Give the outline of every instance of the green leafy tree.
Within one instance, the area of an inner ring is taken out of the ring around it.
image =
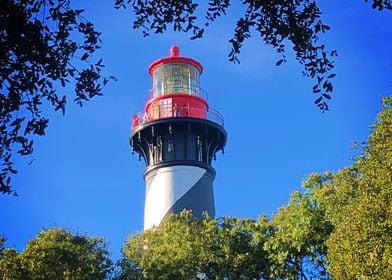
[[[29,241],[24,251],[18,254],[15,250],[10,249],[6,249],[1,252],[0,265],[0,273],[1,279],[23,280],[28,279],[34,280],[43,279],[84,279],[88,280],[93,279],[106,279],[110,274],[112,270],[112,265],[106,245],[102,238],[90,237],[79,235],[74,235],[62,229],[55,228],[43,231],[37,235],[35,239]]]
[[[337,279],[354,279],[364,277],[370,279],[388,279],[392,273],[392,179],[392,97],[386,97],[383,102],[383,108],[378,117],[378,121],[373,127],[369,138],[361,155],[356,158],[351,166],[341,170],[332,176],[331,180],[324,181],[320,178],[321,186],[315,193],[319,201],[325,205],[327,218],[332,224],[334,229],[326,243],[328,250],[329,271]]]
[[[0,5],[0,134],[0,193],[7,194],[12,193],[16,194],[11,183],[12,174],[16,173],[13,162],[14,152],[24,156],[33,154],[33,135],[43,136],[49,121],[42,109],[49,103],[55,111],[60,110],[64,115],[68,94],[62,95],[57,92],[60,87],[66,87],[67,94],[73,86],[75,95],[71,98],[80,106],[89,99],[102,94],[102,86],[109,80],[101,75],[102,59],[92,61],[92,55],[100,46],[100,33],[95,30],[93,24],[83,17],[83,10],[72,9],[69,0],[1,0]]]
[[[333,229],[331,224],[326,218],[324,205],[317,201],[313,194],[315,187],[314,182],[308,180],[303,183],[305,191],[301,193],[297,191],[293,192],[288,205],[281,208],[278,211],[273,217],[271,223],[274,229],[273,233],[265,244],[269,257],[273,260],[271,269],[275,277],[287,279],[329,279],[326,260],[327,250],[325,243]],[[327,178],[330,175],[326,174]]]
[[[117,279],[317,279],[329,279],[329,275],[326,270],[326,249],[325,242],[331,230],[331,225],[324,219],[325,215],[324,209],[314,201],[310,193],[302,196],[298,193],[293,194],[293,198],[287,207],[281,208],[271,221],[261,215],[257,221],[245,219],[227,218],[199,220],[191,216],[190,212],[186,211],[178,215],[171,215],[158,227],[130,237],[122,249],[123,256],[119,263],[121,270],[117,275]]]
[[[0,253],[0,279],[5,280],[11,280],[28,279],[27,272],[22,266],[21,261],[17,252],[13,249],[9,248],[4,248]]]
[[[123,257],[120,263],[122,271],[118,277],[120,279],[253,279],[268,278],[268,260],[263,248],[269,229],[268,221],[263,216],[257,222],[249,220],[242,220],[233,218],[213,219],[207,217],[201,221],[193,217],[187,210],[179,215],[172,215],[158,227],[130,237],[122,249]]]

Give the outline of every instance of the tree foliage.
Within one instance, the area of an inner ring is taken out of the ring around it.
[[[332,230],[332,226],[329,221],[325,219],[325,209],[323,205],[318,202],[313,195],[313,187],[304,182],[305,191],[301,193],[297,191],[293,192],[287,206],[281,207],[273,217],[271,223],[275,230],[273,234],[266,243],[270,258],[273,259],[273,276],[285,279],[329,279],[329,275],[327,272],[327,264],[326,259],[327,253],[326,242]]]
[[[372,3],[372,9],[377,9],[378,11],[382,11],[384,9],[388,10],[392,10],[392,1],[390,0],[373,0],[371,1]],[[369,1],[370,0],[365,0],[365,2],[369,2]]]
[[[351,279],[363,277],[371,279],[388,279],[392,273],[392,159],[392,96],[384,99],[383,103],[384,109],[378,114],[378,122],[373,126],[372,131],[361,155],[355,159],[352,165],[339,171],[326,181],[315,174],[313,180],[319,181],[321,186],[315,193],[319,201],[325,205],[327,219],[331,221],[334,229],[327,241],[329,270],[337,279]]]
[[[110,274],[112,270],[112,265],[106,245],[102,238],[90,237],[79,235],[74,235],[62,229],[55,228],[43,231],[37,235],[35,239],[29,241],[24,251],[18,254],[15,250],[9,248],[5,249],[0,252],[0,278],[6,280],[21,280],[56,279],[106,279]]]
[[[192,217],[189,212],[184,212],[179,215],[172,215],[158,227],[130,237],[123,248],[123,257],[120,263],[122,270],[118,278],[123,279],[305,279],[310,275],[326,280],[328,276],[324,268],[310,273],[303,268],[308,265],[321,266],[324,260],[324,248],[321,240],[325,240],[325,236],[316,241],[317,237],[310,238],[312,233],[308,226],[299,233],[294,230],[286,228],[287,222],[277,218],[271,222],[261,215],[257,221],[245,219],[227,218],[198,220]],[[291,226],[298,229],[302,226],[301,222],[293,220]],[[286,248],[290,242],[302,243],[297,247]],[[292,233],[291,237],[281,238],[288,231]],[[297,262],[298,266],[294,266],[292,262]],[[308,237],[308,238],[301,237],[301,233]],[[303,218],[307,219],[308,213]],[[283,211],[280,215],[286,215]],[[291,269],[286,268],[293,265]],[[294,255],[289,255],[292,251]]]
[[[101,86],[109,81],[101,75],[102,59],[92,62],[92,55],[100,46],[100,33],[95,30],[93,24],[83,17],[83,10],[72,9],[69,0],[1,0],[0,5],[0,149],[1,168],[0,173],[0,193],[15,193],[11,184],[11,175],[16,173],[13,162],[13,154],[28,155],[33,154],[33,135],[41,136],[45,134],[49,119],[45,116],[43,108],[50,104],[56,111],[60,111],[64,114],[67,101],[66,96],[57,92],[60,87],[66,87],[66,93],[70,91],[70,86],[74,87],[75,94],[73,100],[81,106],[86,101],[95,96],[102,94]]]
[[[191,216],[190,212],[186,211],[178,215],[172,215],[157,229],[149,230],[129,238],[123,248],[123,257],[121,261],[122,273],[118,279],[130,279],[129,275],[137,275],[138,279],[258,279],[262,277],[267,277],[268,262],[262,246],[269,228],[264,217],[257,222],[232,218],[212,219],[207,217],[203,220],[199,220]]]

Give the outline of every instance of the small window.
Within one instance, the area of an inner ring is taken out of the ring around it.
[[[162,150],[163,147],[162,138],[160,135],[158,138],[158,146],[157,144],[158,152],[157,150],[158,156],[158,162],[162,162],[163,161],[162,152],[163,148]]]
[[[173,151],[174,153],[174,145],[172,140],[168,140],[167,146],[168,152],[172,153]]]
[[[153,164],[155,164],[159,162],[159,148],[157,146],[153,146]]]
[[[197,136],[197,147],[198,161],[203,162],[203,152],[202,141],[200,136]]]

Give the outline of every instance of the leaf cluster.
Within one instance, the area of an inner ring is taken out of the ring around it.
[[[257,221],[246,219],[229,218],[211,219],[207,217],[203,220],[199,220],[191,216],[189,210],[177,215],[172,215],[158,227],[130,237],[123,248],[123,257],[120,263],[121,273],[117,276],[121,279],[296,279],[300,272],[286,271],[284,265],[292,260],[288,258],[280,262],[279,255],[286,254],[286,244],[281,239],[282,232],[286,231],[278,220],[271,222],[261,215]],[[304,258],[307,254],[303,252],[299,257]],[[304,248],[312,244],[303,244]],[[309,242],[303,238],[302,242]],[[319,276],[323,274],[314,272]]]
[[[377,9],[378,11],[382,11],[384,9],[388,10],[392,10],[392,4],[391,0],[372,0],[372,9]],[[365,2],[369,2],[369,0],[365,0]]]
[[[391,97],[386,97],[383,102],[383,109],[378,116],[378,121],[373,127],[369,138],[360,156],[355,159],[352,165],[337,172],[315,192],[319,201],[325,205],[326,217],[332,224],[334,229],[327,241],[329,270],[332,275],[339,279],[367,278],[372,279],[387,279],[392,273],[391,267],[392,261],[392,198],[392,116]]]
[[[28,242],[24,251],[18,254],[14,249],[7,248],[0,252],[0,278],[5,280],[9,279],[16,280],[29,279],[33,280],[44,279],[97,279],[106,279],[110,274],[113,268],[111,260],[109,258],[109,253],[106,245],[102,238],[92,237],[88,237],[81,235],[74,235],[63,229],[53,228],[54,229],[44,230],[33,239]]]
[[[286,279],[329,279],[326,260],[327,250],[325,243],[329,236],[333,228],[330,222],[325,218],[325,207],[316,200],[311,190],[306,190],[302,193],[296,191],[292,193],[289,203],[278,210],[271,222],[275,231],[264,247],[268,248],[269,256],[273,261],[274,266],[272,266],[274,275]]]
[[[93,24],[83,17],[83,10],[72,9],[69,0],[54,1],[38,0],[5,0],[0,2],[0,149],[1,168],[0,173],[0,193],[15,193],[11,184],[11,175],[17,173],[12,160],[14,152],[24,156],[33,154],[33,135],[43,136],[50,120],[43,114],[43,109],[48,104],[56,111],[61,111],[64,115],[67,102],[67,95],[60,96],[57,89],[69,85],[74,85],[75,89],[74,101],[81,106],[85,101],[102,94],[102,84],[107,84],[108,80],[100,74],[103,67],[102,59],[96,62],[89,61],[95,51],[100,48],[100,33],[95,30]]]

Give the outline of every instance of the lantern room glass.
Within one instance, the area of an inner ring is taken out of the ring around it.
[[[165,64],[158,67],[153,71],[153,97],[170,94],[180,93],[181,94],[187,94],[196,96],[200,96],[199,79],[199,73],[197,69],[193,66],[189,64],[181,63],[168,63],[170,64]]]

